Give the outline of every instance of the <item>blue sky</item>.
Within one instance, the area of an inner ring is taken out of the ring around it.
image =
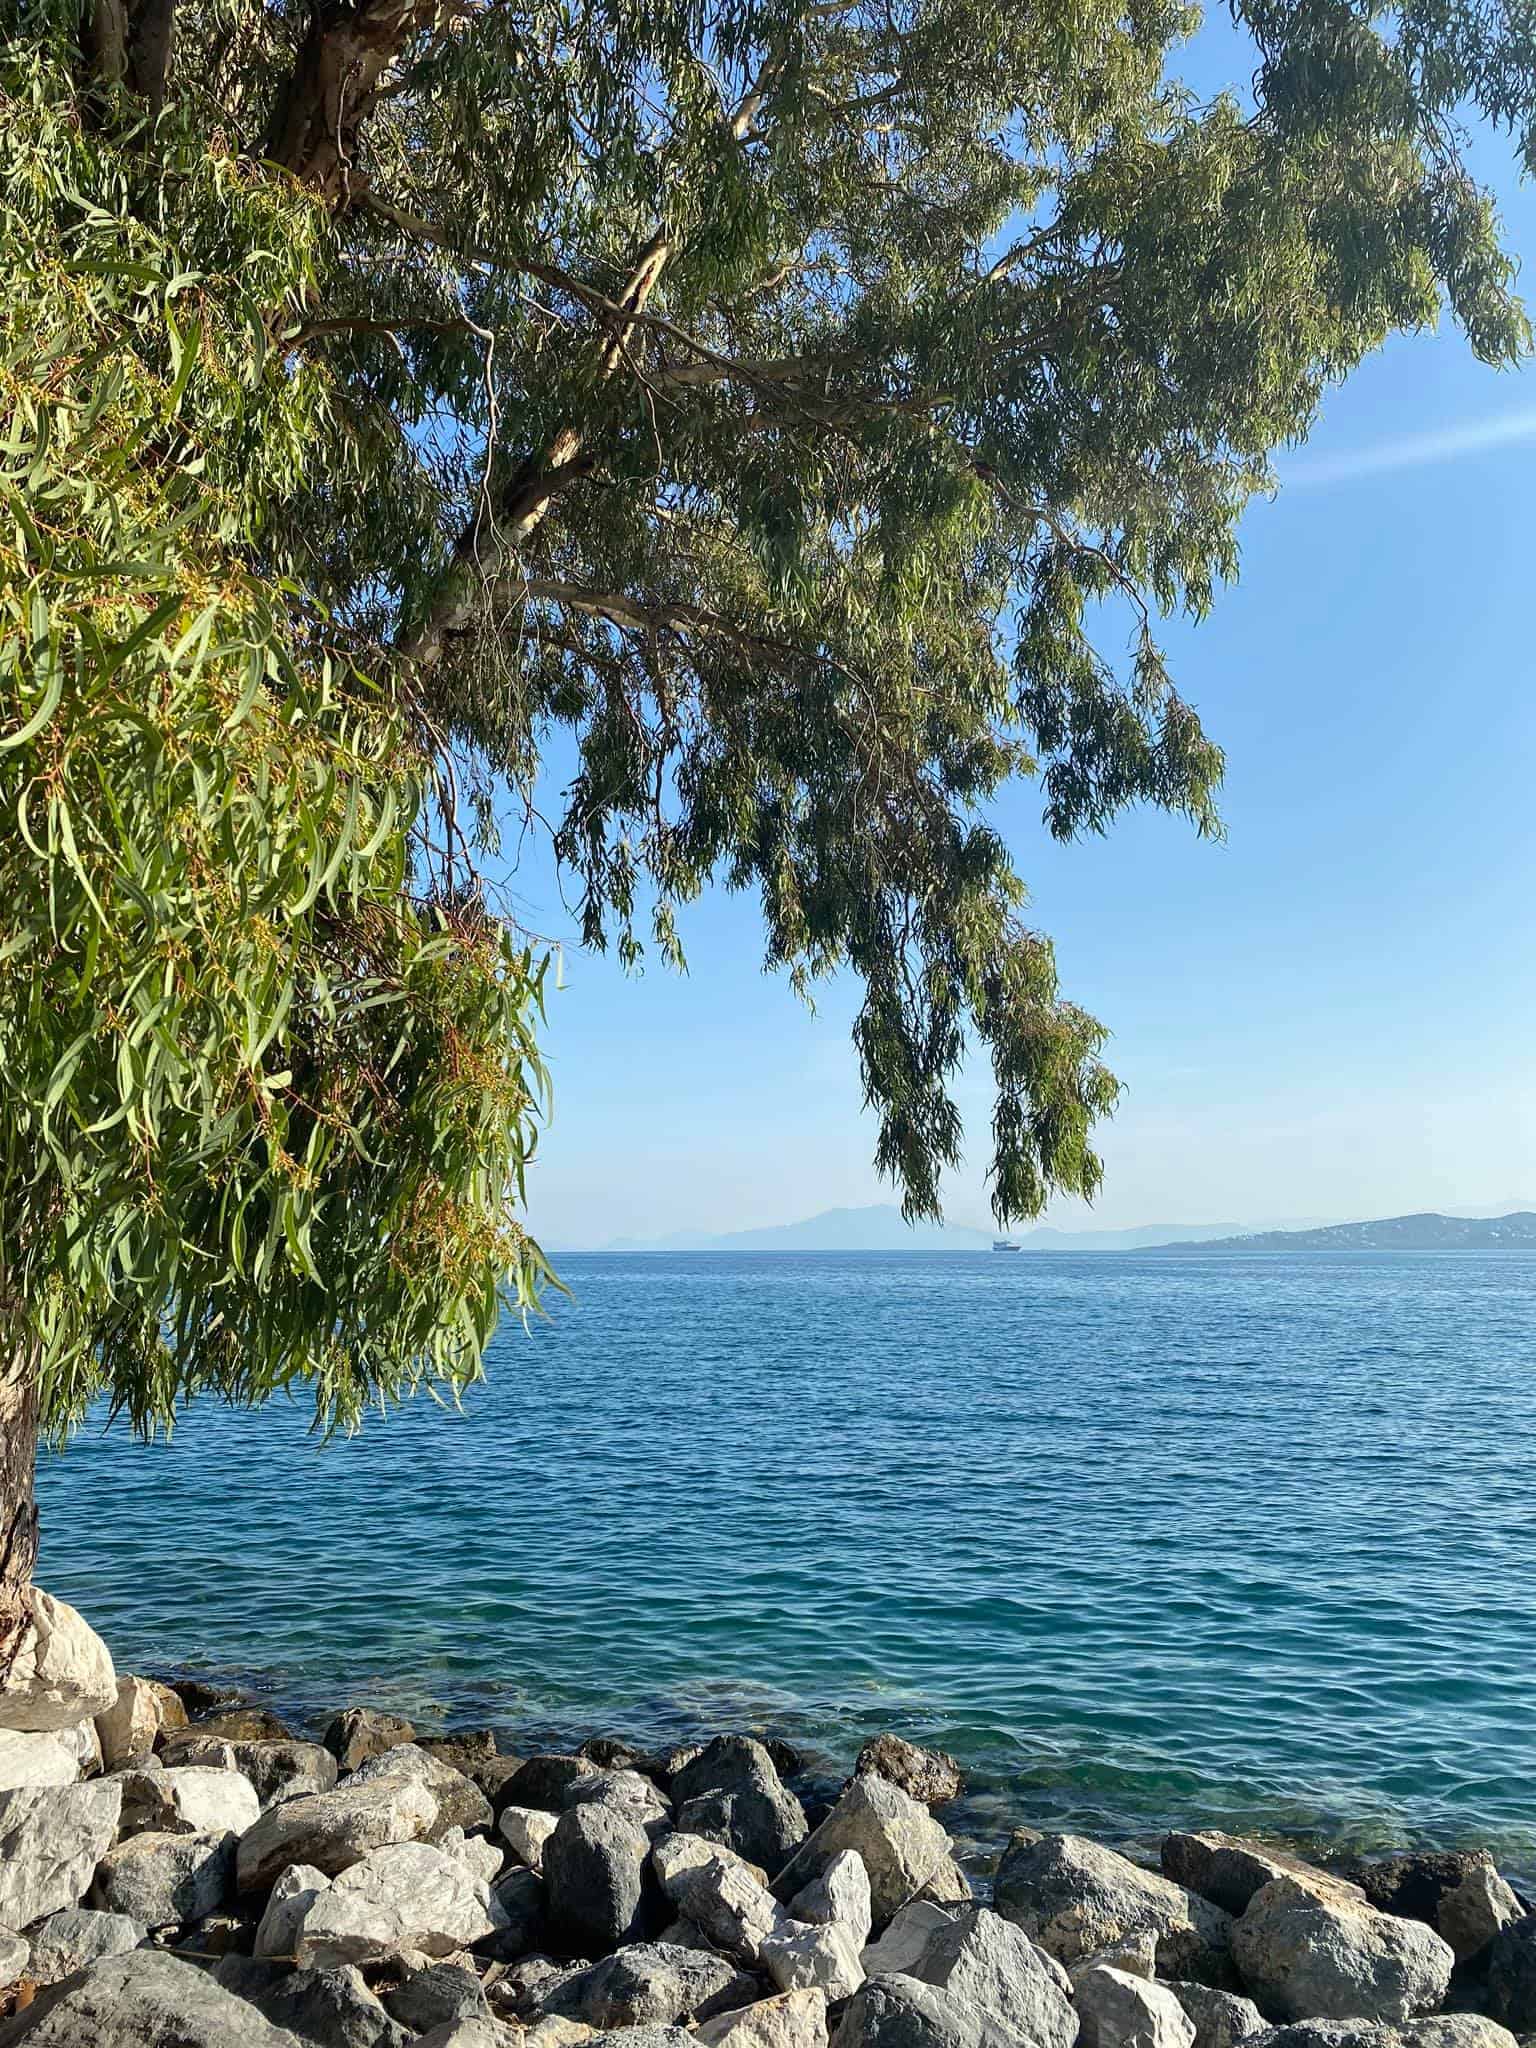
[[[1041,830],[1039,789],[1020,784],[998,814],[1032,892],[1032,920],[1055,937],[1065,991],[1112,1027],[1110,1058],[1128,1093],[1102,1138],[1107,1183],[1095,1208],[1056,1204],[1048,1220],[1070,1226],[1333,1219],[1536,1197],[1536,970],[1529,925],[1536,894],[1535,697],[1529,685],[1536,502],[1536,370],[1494,374],[1449,329],[1397,341],[1333,395],[1308,447],[1280,457],[1281,495],[1246,515],[1242,575],[1201,628],[1166,630],[1176,677],[1228,754],[1225,844],[1200,843],[1184,823],[1145,812],[1123,819],[1107,839],[1058,848]],[[869,1165],[874,1141],[847,1035],[857,991],[834,983],[811,1016],[762,967],[756,905],[720,893],[685,912],[686,978],[654,965],[639,979],[571,947],[548,1023],[556,1109],[532,1181],[532,1222],[553,1243],[771,1224],[837,1205],[894,1199]],[[947,1194],[952,1218],[985,1225],[988,1091],[980,1062],[958,1086],[969,1138],[967,1163]],[[1501,196],[1512,243],[1536,265],[1536,200],[1492,145],[1479,153]],[[528,924],[554,936],[573,932],[547,869],[526,859],[513,883]],[[1232,44],[1205,35],[1187,72],[1203,87],[1231,75]]]

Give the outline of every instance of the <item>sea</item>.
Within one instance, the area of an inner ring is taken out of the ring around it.
[[[610,1733],[648,1744],[733,1729],[782,1736],[830,1779],[874,1732],[890,1729],[955,1753],[971,1781],[951,1824],[979,1865],[1021,1821],[1142,1847],[1171,1826],[1213,1825],[1341,1848],[1490,1844],[1511,1872],[1536,1873],[1536,1262],[1525,1254],[978,1254],[569,1255],[546,1318],[501,1327],[480,1384],[454,1409],[422,1396],[323,1446],[301,1401],[246,1412],[195,1402],[168,1441],[145,1444],[96,1418],[40,1466],[41,1584],[84,1609],[127,1669],[232,1680],[310,1731],[354,1701],[404,1710],[424,1729],[493,1724],[514,1753]]]

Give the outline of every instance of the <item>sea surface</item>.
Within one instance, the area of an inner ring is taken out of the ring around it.
[[[511,1321],[460,1414],[421,1398],[352,1439],[316,1448],[302,1407],[192,1408],[168,1444],[93,1426],[41,1466],[42,1583],[85,1609],[127,1668],[232,1676],[309,1726],[353,1700],[398,1707],[426,1726],[495,1723],[509,1747],[753,1727],[798,1741],[829,1772],[883,1727],[942,1744],[971,1769],[972,1793],[956,1822],[968,1842],[995,1847],[1018,1819],[1142,1844],[1171,1824],[1224,1825],[1356,1845],[1493,1843],[1511,1870],[1536,1871],[1536,1255],[1503,1254],[569,1256],[560,1263],[574,1296],[529,1330]]]

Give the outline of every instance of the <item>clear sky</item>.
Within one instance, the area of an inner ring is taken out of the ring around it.
[[[1242,575],[1201,628],[1165,627],[1176,678],[1228,755],[1225,844],[1200,843],[1183,822],[1144,812],[1123,818],[1108,838],[1059,848],[1041,830],[1038,787],[1013,789],[998,814],[1032,891],[1032,920],[1055,937],[1064,990],[1113,1028],[1109,1057],[1128,1093],[1101,1139],[1108,1177],[1094,1211],[1063,1202],[1046,1219],[1067,1226],[1342,1219],[1536,1197],[1536,965],[1530,939],[1536,892],[1536,696],[1529,683],[1536,589],[1536,371],[1491,373],[1449,329],[1398,341],[1332,396],[1309,446],[1280,457],[1281,496],[1247,513]],[[847,1034],[857,990],[833,983],[811,1016],[763,968],[755,902],[718,893],[684,914],[687,978],[653,965],[640,979],[571,947],[548,1021],[556,1107],[532,1181],[532,1222],[555,1244],[753,1226],[895,1197],[870,1166],[874,1137]],[[989,1094],[984,1062],[960,1081],[969,1156],[948,1194],[950,1217],[985,1226]],[[1536,304],[1536,195],[1513,182],[1506,152],[1490,144],[1479,167],[1494,178]],[[513,881],[528,924],[550,935],[573,931],[547,868],[531,857]],[[1206,33],[1186,71],[1204,88],[1237,75],[1233,43]]]

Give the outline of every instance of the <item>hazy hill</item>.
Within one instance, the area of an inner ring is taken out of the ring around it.
[[[1378,1220],[1294,1231],[1267,1231],[1218,1239],[1199,1246],[1202,1252],[1401,1250],[1431,1250],[1536,1249],[1536,1212],[1524,1210],[1495,1217],[1468,1217],[1425,1212]],[[1168,1241],[1150,1248],[1176,1254],[1193,1248],[1186,1243]]]
[[[962,1225],[906,1225],[894,1204],[835,1209],[793,1223],[721,1234],[681,1232],[657,1239],[620,1238],[601,1248],[609,1252],[748,1251],[974,1251],[990,1248],[995,1232]],[[1072,1232],[1044,1226],[1014,1235],[1025,1251],[1118,1251],[1221,1238],[1233,1232],[1230,1223],[1201,1226],[1148,1225],[1126,1230]]]

